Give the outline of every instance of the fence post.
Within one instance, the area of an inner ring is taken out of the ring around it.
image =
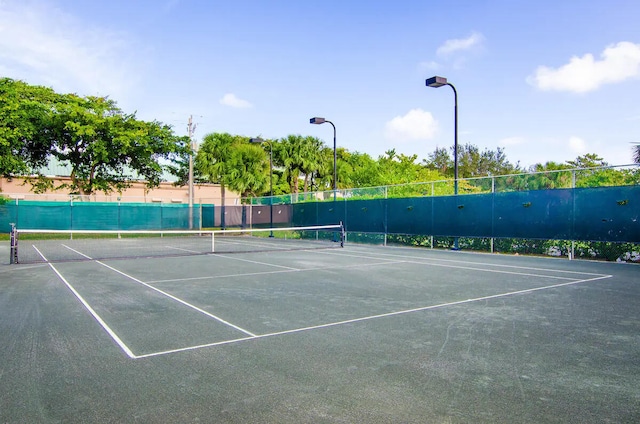
[[[384,206],[385,204],[384,211],[384,220],[383,224],[384,230],[384,246],[387,246],[388,226],[388,186],[384,186]]]
[[[14,223],[10,223],[11,228],[10,239],[10,264],[14,264],[18,262],[17,253],[17,247],[18,242],[17,233],[15,225],[17,225]]]
[[[494,232],[495,210],[495,176],[491,176],[491,182],[492,204],[491,227],[490,249],[490,253],[494,253]]]

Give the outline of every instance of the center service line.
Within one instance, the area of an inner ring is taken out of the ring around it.
[[[100,261],[94,261],[97,263],[117,273],[157,292],[188,307],[193,309],[222,323],[246,334],[252,337],[257,337],[254,333],[250,332],[223,319],[202,309],[179,298],[161,290],[136,278],[125,273]]]
[[[252,337],[256,335],[250,332],[208,312],[170,294],[148,284],[115,268],[108,265],[100,261],[96,260],[95,262],[127,278],[153,290],[182,304],[199,312],[248,335]],[[92,258],[78,251],[67,246],[64,246],[88,259],[92,259]]]

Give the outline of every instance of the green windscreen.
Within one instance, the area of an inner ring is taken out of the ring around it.
[[[640,242],[640,186],[564,189],[520,191],[452,196],[351,200],[339,197],[336,201],[308,202],[293,205],[293,222],[297,225],[320,225],[343,221],[347,232],[363,232],[393,234],[476,237],[579,240],[593,241]]]
[[[626,242],[640,242],[640,186],[618,187],[535,190],[477,194],[392,198],[351,199],[339,196],[321,201],[303,201],[295,204],[197,205],[190,211],[188,205],[176,204],[155,204],[80,202],[73,203],[22,201],[18,203],[8,202],[0,206],[0,232],[10,232],[10,223],[15,223],[18,228],[63,230],[72,229],[139,230],[204,228],[233,228],[331,225],[342,222],[348,232],[384,234],[429,235],[449,237],[481,237]]]

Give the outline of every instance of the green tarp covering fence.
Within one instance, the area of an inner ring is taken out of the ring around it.
[[[193,207],[191,214],[188,205],[172,204],[124,203],[96,202],[81,202],[71,203],[51,202],[21,201],[17,203],[10,203],[0,206],[0,231],[7,233],[10,229],[10,224],[14,223],[18,228],[29,229],[84,230],[154,230],[189,229],[191,220],[193,228],[200,228],[200,207]]]
[[[10,201],[0,206],[0,231],[8,233],[12,222],[19,228],[44,229],[80,229],[133,230],[184,229],[193,228],[230,227],[263,227],[325,225],[343,222],[348,232],[467,237],[519,238],[622,242],[640,243],[640,186],[558,189],[445,196],[390,198],[351,199],[339,196],[335,199],[273,205],[266,204],[221,206],[207,205],[196,205],[190,214],[188,205],[165,204],[77,202],[73,203],[26,201],[15,202]]]
[[[324,225],[343,221],[348,232],[360,232],[461,237],[523,238],[626,242],[640,242],[640,187],[636,186],[619,187],[563,189],[510,192],[453,196],[350,200],[338,197],[335,201],[309,202],[293,204],[293,225]]]

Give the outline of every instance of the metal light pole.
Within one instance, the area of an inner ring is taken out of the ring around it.
[[[195,148],[194,143],[192,137],[195,130],[195,126],[192,121],[192,116],[190,116],[188,122],[188,132],[190,153],[189,154],[188,194],[189,220],[189,229],[193,229],[193,218],[194,196],[194,154]]]
[[[447,81],[445,77],[434,76],[426,80],[426,86],[437,88],[446,85],[450,86],[453,90],[454,94],[454,195],[458,196],[458,111],[457,92],[455,86]],[[458,237],[454,237],[454,250],[459,250],[458,241]]]
[[[266,140],[269,144],[270,148],[270,198],[269,202],[270,208],[270,228],[273,228],[273,146],[271,140]],[[258,138],[251,138],[249,141],[252,143],[262,143],[266,141],[264,139]],[[273,231],[271,229],[269,237],[274,237]]]
[[[333,128],[333,157],[334,161],[333,166],[333,186],[334,200],[336,199],[337,185],[337,163],[336,140],[336,128],[334,124],[330,121],[320,117],[315,117],[310,119],[310,124],[322,124],[326,122],[331,124]]]

